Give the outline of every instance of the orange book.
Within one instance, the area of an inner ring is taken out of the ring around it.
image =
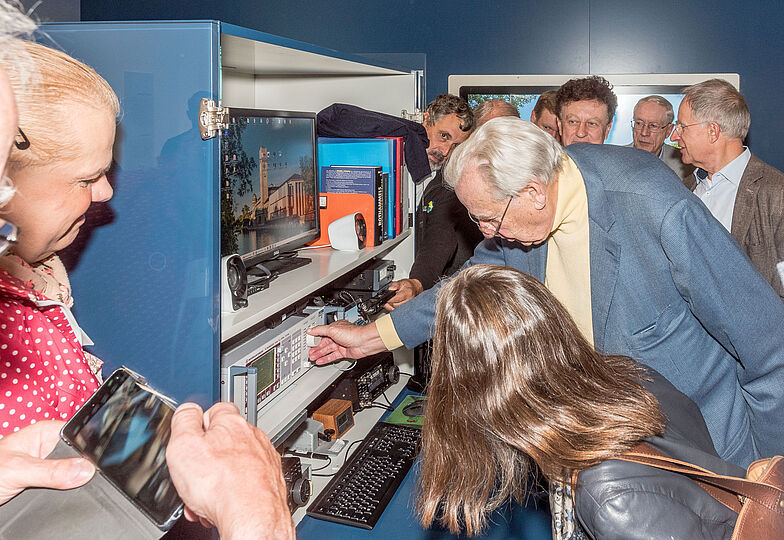
[[[328,235],[328,225],[334,221],[347,215],[359,212],[363,215],[367,227],[366,246],[371,247],[378,245],[377,240],[375,205],[375,199],[372,194],[364,193],[319,193],[319,213],[321,234],[319,238],[310,243],[311,246],[322,246],[331,244]]]

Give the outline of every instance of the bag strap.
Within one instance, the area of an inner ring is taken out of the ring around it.
[[[641,443],[630,451],[617,458],[623,460],[642,464],[686,475],[698,482],[705,489],[704,483],[750,499],[763,506],[784,516],[784,509],[778,504],[784,495],[784,490],[771,484],[734,477],[716,474],[708,470],[690,463],[671,458],[645,443]],[[715,493],[706,489],[706,491],[724,504],[728,505],[724,498],[717,497]],[[730,506],[732,510],[739,511],[731,506]]]

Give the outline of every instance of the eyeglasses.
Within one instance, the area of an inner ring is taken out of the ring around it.
[[[18,230],[16,226],[10,222],[6,222],[4,225],[0,226],[0,255],[1,255],[10,248],[12,244],[16,244],[17,240]]]
[[[481,229],[488,230],[495,226],[492,236],[495,237],[499,236],[499,232],[506,214],[511,204],[513,196],[510,196],[504,211],[496,224],[496,219],[480,219],[470,213],[468,213],[470,219]]]
[[[682,135],[684,130],[689,127],[704,124],[712,122],[710,121],[701,121],[703,122],[698,122],[690,124],[683,124],[679,122],[675,122],[674,131],[678,132],[679,135]]]
[[[29,140],[21,128],[18,128],[18,133],[15,138],[14,143],[17,149],[21,150],[25,150],[29,148],[30,144]]]
[[[637,131],[641,131],[646,126],[651,133],[655,133],[664,130],[670,124],[648,123],[644,122],[640,120],[632,120],[631,123],[633,130]]]

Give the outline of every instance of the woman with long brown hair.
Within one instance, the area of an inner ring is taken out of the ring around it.
[[[537,466],[549,483],[554,522],[553,538],[570,538],[581,525],[592,538],[729,538],[737,515],[713,499],[690,479],[673,473],[613,459],[644,441],[672,457],[688,460],[720,473],[743,476],[743,470],[718,458],[698,407],[657,373],[627,357],[603,355],[584,339],[566,310],[539,281],[508,267],[477,265],[465,269],[441,288],[437,304],[432,370],[423,433],[423,455],[418,506],[425,527],[436,521],[453,531],[474,535],[482,531],[490,513],[511,498],[523,501]]]

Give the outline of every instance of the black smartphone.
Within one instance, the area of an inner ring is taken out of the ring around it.
[[[61,436],[63,440],[92,462],[103,476],[162,530],[168,530],[181,515],[183,506],[171,480],[165,458],[165,452],[170,436],[171,421],[176,405],[173,401],[151,388],[142,376],[122,366],[111,374],[62,429]]]

